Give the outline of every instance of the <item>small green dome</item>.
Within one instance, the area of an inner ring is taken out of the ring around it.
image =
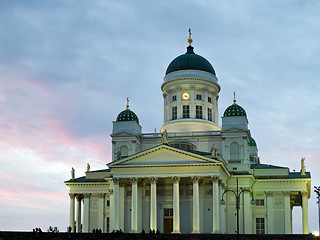
[[[193,49],[195,49],[191,46],[187,46],[187,51],[186,53],[175,58],[169,65],[166,71],[166,75],[172,72],[178,71],[181,70],[199,70],[211,73],[215,75],[215,71],[210,62],[203,57],[194,53]]]
[[[139,120],[136,114],[128,108],[123,111],[118,114],[116,121],[118,122],[119,121],[137,121],[135,122],[139,123]]]
[[[230,106],[226,109],[224,113],[224,117],[235,116],[246,116],[246,113],[244,109],[240,106],[235,103],[234,104]]]
[[[257,146],[257,145],[254,139],[252,138],[250,138],[249,141],[249,146]]]

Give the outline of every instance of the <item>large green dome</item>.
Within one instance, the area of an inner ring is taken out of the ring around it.
[[[119,121],[137,121],[135,122],[139,123],[139,120],[136,114],[128,108],[123,111],[118,114],[116,121],[118,122]]]
[[[214,69],[208,60],[207,60],[203,57],[194,53],[192,45],[187,47],[187,51],[186,53],[175,58],[169,65],[166,71],[166,75],[172,72],[178,71],[181,70],[199,70],[211,73],[215,75],[215,73]]]
[[[242,107],[235,103],[234,104],[230,106],[226,109],[224,113],[224,117],[235,116],[246,116],[246,112],[245,111]]]

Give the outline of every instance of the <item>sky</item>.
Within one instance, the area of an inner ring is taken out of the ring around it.
[[[188,29],[192,29],[194,51],[212,63],[221,86],[219,101],[219,116],[232,102],[236,90],[237,103],[246,110],[252,136],[257,142],[261,163],[287,166],[292,171],[300,171],[300,160],[304,156],[306,168],[312,175],[312,193],[309,202],[309,232],[318,228],[318,213],[313,186],[320,186],[319,165],[320,119],[319,71],[320,61],[320,2],[316,0],[271,0],[267,1],[251,0],[196,0],[159,1],[63,0],[48,1],[38,0],[0,0],[0,226],[0,230],[31,230],[37,226],[45,230],[51,225],[64,232],[69,223],[69,203],[68,188],[63,182],[71,178],[70,171],[74,166],[76,177],[83,176],[88,162],[93,170],[103,169],[111,160],[111,140],[112,122],[125,107],[127,96],[130,100],[130,107],[138,116],[144,133],[153,132],[155,128],[159,130],[163,123],[163,99],[160,87],[167,67],[174,58],[186,52]],[[301,233],[301,208],[294,208],[293,229],[295,233]]]

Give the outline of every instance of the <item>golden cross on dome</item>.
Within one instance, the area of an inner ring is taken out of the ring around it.
[[[126,107],[127,107],[128,110],[129,108],[129,98],[127,97],[126,99],[127,103]]]
[[[189,33],[189,39],[188,37],[189,46],[191,46],[191,44],[193,41],[191,37],[192,33],[191,34],[191,30],[190,27],[188,31]]]
[[[236,103],[236,94],[234,90],[234,100],[233,101],[235,105]]]

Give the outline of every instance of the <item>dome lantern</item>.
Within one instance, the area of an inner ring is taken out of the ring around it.
[[[116,122],[123,121],[137,121],[135,122],[139,123],[139,120],[137,116],[134,112],[129,109],[129,99],[127,96],[127,102],[126,109],[118,114],[116,121]]]

